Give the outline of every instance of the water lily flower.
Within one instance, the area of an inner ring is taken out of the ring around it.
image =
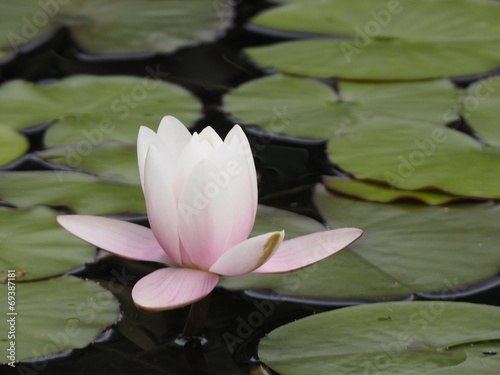
[[[318,261],[346,247],[360,236],[362,231],[356,228],[346,228],[320,232],[284,241],[284,232],[279,230],[247,239],[254,224],[258,201],[256,171],[248,139],[239,125],[234,126],[223,141],[211,127],[192,135],[180,121],[169,115],[162,119],[157,133],[146,127],[141,127],[138,138],[138,165],[151,229],[135,224],[115,219],[84,215],[58,215],[58,222],[71,233],[96,246],[112,253],[129,259],[159,262],[169,266],[156,270],[138,281],[132,291],[132,298],[138,306],[148,310],[167,310],[191,304],[207,296],[215,287],[221,275],[233,276],[251,273],[279,273],[301,268]]]

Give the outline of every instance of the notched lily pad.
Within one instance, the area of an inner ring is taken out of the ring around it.
[[[494,375],[500,367],[500,307],[466,303],[437,301],[427,302],[418,301],[368,304],[344,308],[307,317],[277,328],[262,339],[259,345],[259,356],[262,361],[281,374],[295,375],[313,373],[318,375],[343,374],[395,374],[462,375],[473,373],[480,375]]]
[[[16,270],[20,281],[29,280],[59,275],[94,259],[95,253],[95,247],[80,240],[62,228],[56,221],[57,212],[46,207],[35,207],[24,209],[16,209],[0,207],[0,280],[5,280],[8,270]]]
[[[343,0],[326,0],[303,2],[276,7],[256,16],[251,22],[257,26],[285,32],[320,34],[323,38],[277,43],[270,46],[246,48],[246,53],[259,64],[285,73],[326,78],[333,77],[373,80],[401,80],[470,75],[497,69],[500,63],[500,5],[496,0],[405,0],[395,1],[377,0],[362,2]]]
[[[10,332],[11,323],[8,319],[14,318],[15,338],[2,335],[0,342],[0,349],[4,355],[0,358],[1,363],[10,363],[11,359],[5,356],[14,341],[15,354],[11,362],[31,360],[49,356],[69,350],[83,348],[90,344],[109,326],[116,322],[119,316],[119,304],[111,293],[94,282],[69,276],[64,276],[58,278],[35,282],[25,283],[15,283],[15,304],[9,305],[9,311],[18,315],[8,315],[6,319],[0,319],[0,330],[5,333]],[[0,294],[3,301],[8,301],[8,284],[0,284]]]
[[[463,116],[475,132],[480,137],[489,145],[495,147],[500,147],[500,76],[491,76],[476,82],[468,87],[462,104],[463,110]]]
[[[439,205],[448,203],[456,200],[463,199],[462,197],[450,195],[439,191],[414,191],[397,189],[384,184],[339,177],[323,176],[323,182],[327,188],[337,193],[374,202],[387,203],[402,200],[416,200],[431,205]]]
[[[371,121],[376,118],[392,122],[397,121],[409,122],[422,121],[441,125],[458,119],[458,110],[462,93],[447,80],[406,83],[387,83],[377,84],[340,81],[337,92],[326,84],[311,79],[290,77],[277,74],[248,82],[237,88],[231,93],[224,97],[225,109],[243,123],[261,126],[269,132],[301,137],[328,139],[340,130]]]
[[[137,184],[129,184],[101,179],[87,174],[68,171],[26,171],[24,172],[8,172],[0,173],[0,199],[21,208],[37,205],[46,205],[56,207],[67,207],[79,214],[102,215],[113,215],[125,213],[145,214],[146,210],[141,186]]]
[[[7,164],[15,160],[20,157],[28,150],[29,146],[27,139],[22,135],[16,131],[9,127],[5,126],[0,126],[0,166]]]
[[[128,54],[154,52],[171,52],[183,46],[201,42],[212,41],[228,26],[233,14],[232,8],[228,2],[221,1],[216,4],[202,0],[183,1],[179,0],[110,0],[106,1],[92,0],[73,1],[61,0],[34,2],[30,0],[19,0],[14,3],[0,3],[0,49],[4,56],[15,53],[17,49],[47,36],[62,27],[68,28],[75,42],[84,50],[91,53],[106,54]]]
[[[41,123],[54,122],[45,135],[45,146],[50,147],[72,144],[77,145],[83,154],[90,153],[95,145],[107,140],[115,140],[127,143],[136,143],[138,130],[141,125],[156,129],[162,117],[170,113],[188,126],[199,118],[201,105],[189,92],[179,86],[158,80],[125,76],[100,77],[85,75],[77,75],[47,85],[38,85],[20,80],[10,81],[0,86],[0,122],[16,129],[24,129]]]
[[[453,129],[424,123],[418,124],[390,124],[379,121],[370,125],[344,130],[341,134],[329,140],[328,151],[330,160],[357,178],[382,182],[404,190],[418,190],[434,188],[453,195],[475,198],[500,199],[500,181],[494,172],[500,168],[500,148],[482,144],[474,138]]]

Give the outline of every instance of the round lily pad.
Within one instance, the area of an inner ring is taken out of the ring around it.
[[[136,143],[139,127],[143,125],[156,129],[162,117],[168,114],[178,117],[187,127],[199,118],[201,105],[189,92],[179,86],[158,80],[128,76],[118,76],[102,77],[83,75],[78,75],[45,85],[39,85],[19,80],[10,81],[0,87],[0,121],[16,129],[21,129],[47,122],[55,122],[45,133],[45,146],[50,147],[72,144],[78,145],[81,154],[90,153],[95,145],[106,140],[116,140],[129,143]]]
[[[487,144],[496,147],[500,147],[500,76],[491,76],[476,82],[468,87],[462,105],[463,116],[478,136],[482,138]]]
[[[365,179],[383,182],[401,189],[409,190],[435,188],[451,194],[476,198],[500,198],[500,181],[496,173],[500,167],[500,151],[498,147],[486,145],[467,135],[456,130],[424,123],[418,124],[394,124],[379,121],[372,124],[344,130],[328,142],[328,153],[331,161],[359,179]]]
[[[377,374],[392,375],[400,374],[457,375],[468,374],[495,375],[500,367],[500,307],[465,303],[437,301],[427,302],[418,301],[369,304],[344,308],[310,316],[282,326],[269,333],[259,344],[259,358],[279,374],[296,375],[310,373],[319,375],[342,374]]]
[[[353,79],[382,80],[400,80],[469,75],[488,71],[498,68],[500,61],[500,3],[490,0],[405,0],[395,1],[377,0],[366,2],[343,0],[327,0],[288,4],[274,8],[256,16],[251,23],[255,25],[279,31],[310,34],[316,38],[274,44],[270,46],[247,48],[246,53],[260,65],[291,74],[321,77],[337,77]]]
[[[362,83],[342,81],[338,83],[338,92],[328,85],[311,79],[290,77],[277,74],[247,82],[224,97],[224,108],[243,123],[258,125],[271,132],[299,137],[318,138],[326,139],[334,135],[336,131],[364,123],[375,118],[382,118],[388,121],[396,120],[405,121],[423,121],[438,124],[445,124],[458,118],[458,110],[462,93],[446,80],[405,83]]]
[[[0,341],[0,349],[4,355],[0,358],[1,363],[11,363],[11,358],[6,357],[5,353],[10,353],[9,348],[14,347],[12,362],[31,360],[48,356],[73,349],[83,348],[87,346],[107,328],[118,320],[119,314],[119,304],[111,293],[94,282],[69,276],[64,276],[59,278],[27,283],[15,283],[15,299],[13,304],[1,303],[5,308],[4,316],[0,323],[0,329],[4,333]],[[13,284],[0,284],[0,294],[3,301],[8,301],[8,289]],[[15,338],[11,338],[6,334],[11,331],[14,326]]]
[[[5,280],[8,269],[14,269],[23,275],[18,280],[32,280],[61,274],[94,259],[95,253],[95,247],[80,240],[63,229],[56,221],[57,212],[46,207],[39,206],[26,209],[14,209],[0,206],[0,280]]]
[[[21,156],[28,150],[29,146],[27,139],[22,135],[16,131],[9,127],[5,126],[0,126],[0,166],[7,164],[13,161]]]
[[[224,279],[223,286],[233,289],[270,289],[287,296],[315,298],[334,300],[359,300],[402,297],[415,293],[438,292],[445,296],[455,296],[461,293],[460,288],[476,284],[495,276],[500,272],[500,255],[497,245],[500,241],[498,226],[500,207],[489,203],[452,205],[435,207],[418,204],[386,204],[367,202],[341,196],[327,191],[322,185],[317,185],[314,196],[314,203],[331,228],[356,227],[363,229],[363,236],[346,249],[322,261],[298,271],[272,275],[252,274]],[[262,231],[271,231],[269,227]]]
[[[101,179],[87,174],[68,171],[24,171],[22,172],[8,172],[0,173],[0,198],[5,201],[17,207],[29,207],[35,205],[46,205],[56,207],[67,207],[79,214],[102,215],[114,215],[124,213],[144,214],[146,210],[143,194],[140,184],[129,184]]]
[[[139,184],[139,175],[137,161],[137,148],[135,144],[129,144],[113,141],[107,141],[94,145],[92,149],[83,149],[78,145],[70,145],[44,150],[36,154],[50,163],[92,173],[98,176],[106,179],[135,184]]]
[[[384,203],[402,200],[416,200],[431,205],[438,205],[448,203],[462,198],[461,197],[452,195],[437,191],[414,191],[397,189],[384,184],[357,180],[339,177],[325,176],[323,182],[327,188],[338,193],[374,202],[382,202]]]
[[[201,42],[212,41],[217,37],[219,32],[227,27],[233,15],[232,8],[228,2],[221,1],[216,4],[202,0],[182,1],[178,0],[109,0],[105,2],[96,0],[69,1],[65,0],[51,0],[36,2],[28,0],[18,0],[14,4],[4,3],[0,4],[0,50],[6,55],[14,53],[18,48],[37,41],[42,37],[47,37],[54,31],[62,27],[68,28],[73,38],[81,48],[90,53],[109,54],[128,54],[154,52],[171,52],[183,46]]]

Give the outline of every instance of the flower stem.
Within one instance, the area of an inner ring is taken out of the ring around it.
[[[211,293],[201,300],[196,302],[191,305],[187,320],[184,327],[183,331],[181,335],[184,339],[189,339],[201,336],[208,311],[210,303],[211,297]]]

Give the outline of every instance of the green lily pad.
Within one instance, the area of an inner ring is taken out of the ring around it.
[[[246,53],[260,65],[291,74],[319,77],[338,77],[352,79],[383,80],[401,80],[470,75],[497,69],[500,64],[500,5],[497,1],[485,0],[407,0],[394,1],[378,0],[366,2],[343,0],[325,0],[283,5],[269,10],[256,16],[251,22],[255,25],[280,31],[318,34],[325,37],[306,40],[277,43],[270,46],[247,48]]]
[[[383,203],[392,202],[400,200],[416,200],[431,205],[439,205],[451,202],[462,198],[437,191],[413,191],[397,189],[383,184],[338,177],[324,176],[323,182],[327,188],[335,192],[354,197],[374,202],[379,202]]]
[[[70,144],[78,145],[82,153],[90,153],[95,145],[106,140],[116,140],[129,143],[136,143],[139,126],[143,125],[156,129],[162,117],[168,114],[175,116],[188,126],[200,117],[200,103],[184,89],[178,86],[158,80],[124,76],[102,77],[83,75],[76,75],[51,84],[37,85],[19,80],[12,81],[0,86],[0,122],[16,129],[21,129],[47,122],[56,122],[46,131],[45,142],[46,147],[53,147]]]
[[[130,212],[140,214],[145,214],[146,210],[141,186],[136,184],[129,184],[105,180],[86,174],[68,171],[25,171],[21,172],[10,172],[0,173],[0,199],[21,208],[37,205],[46,205],[56,207],[65,206],[79,214],[102,215],[113,215]]]
[[[65,276],[49,280],[27,283],[15,283],[15,304],[12,310],[7,310],[7,303],[2,304],[5,308],[5,313],[14,312],[18,315],[6,315],[0,322],[0,329],[5,333],[0,340],[0,349],[3,353],[7,353],[13,340],[15,345],[15,357],[14,362],[30,360],[56,354],[64,351],[86,347],[109,326],[116,322],[119,316],[119,304],[111,293],[94,282],[69,276]],[[15,318],[15,340],[5,336],[11,326],[7,319]],[[0,284],[0,292],[2,301],[8,301],[8,285]],[[2,354],[1,363],[7,363],[11,360]]]
[[[9,127],[5,126],[0,126],[0,166],[7,164],[15,160],[24,154],[28,150],[29,146],[27,139],[22,135]]]
[[[310,373],[319,375],[342,374],[382,374],[386,375],[405,374],[453,375],[462,374],[495,375],[500,367],[500,311],[499,307],[466,303],[437,301],[429,302],[419,301],[369,304],[344,308],[307,317],[277,328],[262,339],[259,345],[259,358],[279,374],[296,375]]]
[[[109,54],[122,54],[156,52],[170,52],[187,45],[214,40],[220,32],[228,26],[232,16],[232,9],[228,2],[221,2],[215,6],[210,2],[199,0],[184,1],[176,0],[109,0],[105,2],[96,0],[65,1],[61,0],[35,2],[28,0],[18,0],[15,4],[5,3],[0,4],[0,49],[5,56],[13,53],[20,47],[36,41],[43,37],[49,37],[52,32],[62,27],[68,28],[73,38],[82,49],[90,53]]]
[[[468,87],[463,102],[463,116],[477,134],[488,144],[500,148],[500,79],[497,75],[476,82]]]
[[[14,269],[24,274],[20,280],[32,280],[61,274],[94,259],[96,251],[95,247],[80,240],[63,229],[56,221],[57,212],[46,207],[38,207],[26,209],[15,209],[0,207],[0,280],[4,280],[7,275],[7,270]]]
[[[500,240],[498,221],[500,217],[500,206],[484,203],[438,207],[410,204],[384,204],[361,201],[330,193],[321,185],[317,185],[314,197],[314,203],[331,228],[356,227],[363,229],[364,235],[348,248],[316,264],[294,272],[272,275],[252,274],[224,279],[223,286],[232,289],[270,289],[287,296],[344,300],[357,300],[402,297],[414,293],[435,292],[442,291],[447,294],[456,293],[458,288],[475,284],[486,280],[500,273],[500,255],[497,244]],[[272,230],[269,226],[262,231]]]
[[[68,145],[63,147],[59,147],[37,152],[37,155],[50,163],[92,173],[100,177],[111,180],[135,184],[139,184],[139,175],[137,161],[137,148],[135,144],[126,144],[114,141],[107,141],[96,145],[90,150],[83,149],[77,145]]]
[[[378,123],[344,130],[341,134],[331,139],[328,145],[329,159],[357,178],[384,182],[401,189],[409,190],[435,188],[451,194],[476,198],[500,198],[500,181],[495,173],[500,167],[500,151],[498,147],[486,146],[469,136],[453,129],[426,124],[390,124],[379,121]]]
[[[324,230],[325,228],[322,224],[315,220],[306,216],[283,210],[263,205],[259,205],[254,226],[250,235],[251,237],[271,231],[271,227],[274,231],[286,229],[285,238],[288,239],[315,232]]]
[[[338,85],[338,94],[326,84],[311,79],[288,77],[279,74],[249,81],[224,97],[225,109],[243,123],[258,125],[271,132],[300,137],[327,139],[340,129],[348,128],[378,118],[402,121],[421,121],[439,124],[444,124],[457,119],[459,104],[462,93],[446,80],[406,83],[360,83],[341,81]]]

